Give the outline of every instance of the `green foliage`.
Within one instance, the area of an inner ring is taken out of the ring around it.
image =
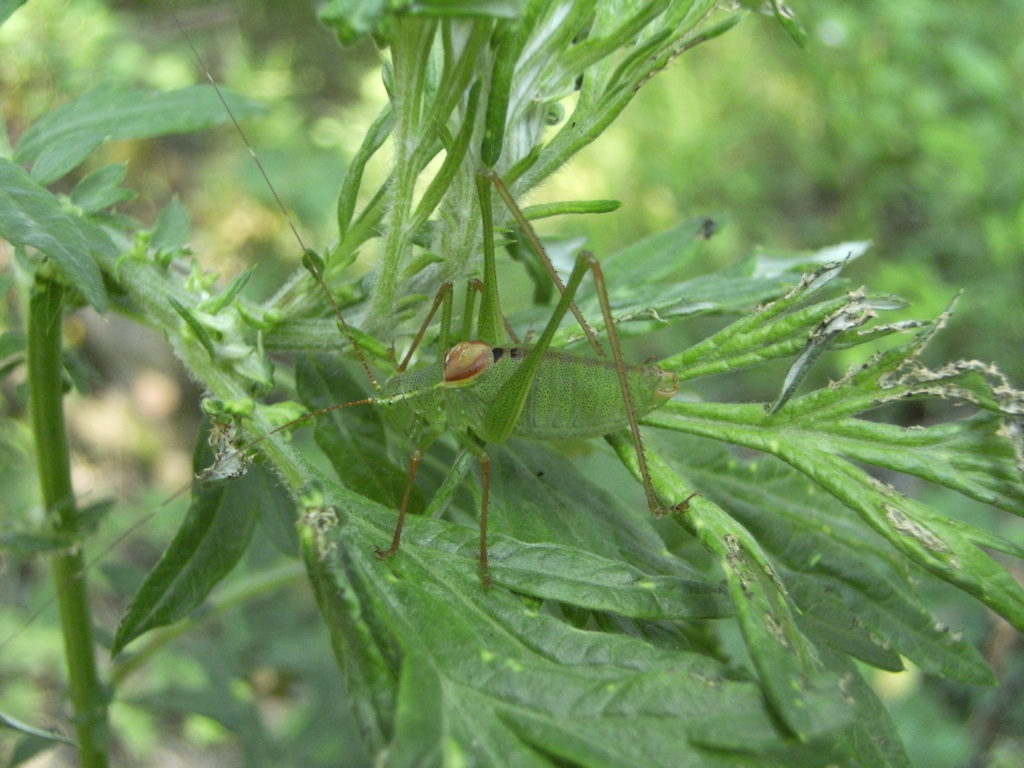
[[[177,134],[228,120],[210,88],[157,93],[102,86],[44,116],[20,137],[11,160],[0,160],[0,234],[15,248],[19,280],[66,281],[98,310],[112,305],[156,327],[207,392],[212,425],[195,452],[206,481],[156,567],[132,593],[132,606],[108,644],[115,657],[110,681],[116,699],[130,674],[167,651],[170,641],[242,604],[252,625],[216,642],[195,641],[208,688],[189,686],[184,674],[134,702],[139,709],[199,713],[235,732],[250,764],[337,764],[338,744],[321,759],[298,732],[277,752],[252,701],[231,690],[248,654],[307,669],[327,719],[309,733],[360,735],[364,750],[348,760],[396,765],[909,765],[895,727],[854,661],[897,672],[906,658],[929,673],[972,685],[992,683],[993,673],[973,644],[936,618],[927,591],[939,584],[959,589],[1024,632],[1024,591],[989,550],[1024,558],[1024,547],[990,527],[954,518],[906,477],[1014,515],[1024,513],[1022,397],[994,367],[967,360],[926,367],[922,358],[948,320],[889,318],[904,302],[845,282],[845,274],[871,259],[865,242],[846,243],[810,253],[757,251],[716,272],[707,269],[713,221],[689,218],[604,260],[617,326],[632,341],[706,317],[729,322],[662,362],[690,392],[645,417],[657,493],[670,500],[701,494],[664,521],[606,489],[551,446],[516,440],[490,448],[492,589],[478,582],[474,520],[481,503],[470,454],[447,442],[423,462],[412,510],[399,555],[384,561],[373,554],[389,542],[415,441],[407,415],[366,404],[320,416],[313,459],[277,428],[291,406],[261,402],[274,386],[316,409],[368,396],[351,378],[351,339],[339,334],[331,304],[341,305],[365,354],[381,372],[396,369],[387,343],[419,325],[424,295],[479,273],[481,220],[493,215],[510,250],[525,258],[511,216],[499,203],[481,210],[476,184],[481,167],[494,167],[517,199],[543,182],[601,133],[673,58],[730,30],[740,18],[707,2],[467,2],[332,2],[320,16],[345,43],[369,34],[388,51],[383,76],[389,99],[351,156],[337,201],[337,240],[320,255],[304,252],[322,284],[301,267],[263,304],[249,299],[246,271],[223,288],[186,248],[187,216],[173,201],[148,231],[114,209],[128,199],[122,162],[94,168],[65,196],[48,189],[108,140]],[[289,599],[261,608],[257,598],[294,581],[295,568],[271,565],[273,547],[295,554],[294,521],[326,637],[296,639]],[[770,405],[697,399],[695,383],[746,371],[776,383]],[[902,428],[865,417],[881,406],[938,400],[964,405],[963,419]],[[810,369],[837,351],[858,363],[829,387],[808,387]],[[6,551],[65,546],[45,528],[0,538]],[[612,211],[615,204],[602,200],[551,203],[527,214]],[[629,471],[638,474],[636,455],[625,432],[606,438]],[[381,252],[372,280],[350,277],[360,251]],[[807,36],[780,2],[769,11],[799,43]],[[46,730],[4,714],[2,724],[38,741]],[[305,646],[332,649],[344,684],[323,670],[323,658]],[[293,373],[267,357],[268,348],[300,355]],[[509,318],[522,331],[548,310],[532,307]],[[598,320],[596,296],[585,287],[577,297],[585,316]],[[567,322],[554,345],[572,349],[582,334]],[[233,585],[224,577],[246,557],[255,570]],[[393,162],[379,179],[369,169],[385,146]],[[256,107],[228,93],[227,102],[239,119]],[[24,344],[5,334],[2,347],[19,356]]]
[[[681,65],[656,78],[605,138],[619,151],[606,154],[591,152],[586,158],[597,196],[615,192],[631,215],[622,221],[596,220],[589,230],[596,250],[604,253],[697,212],[726,212],[733,224],[723,231],[719,260],[757,245],[803,249],[842,239],[871,239],[879,256],[854,267],[855,280],[869,282],[876,291],[900,294],[921,314],[937,314],[959,290],[965,291],[959,314],[931,348],[937,359],[960,357],[966,347],[981,360],[998,360],[1014,381],[1024,380],[1024,363],[1008,351],[1024,344],[1024,314],[1017,311],[1022,290],[1024,157],[1019,139],[1021,61],[1010,29],[1024,24],[1024,6],[1011,0],[987,5],[985,12],[964,14],[956,5],[919,0],[905,2],[819,0],[795,5],[809,37],[809,48],[802,52],[766,24],[741,24],[727,44],[698,49]],[[849,360],[833,364],[836,375]]]
[[[237,564],[250,545],[255,527],[263,521],[270,532],[279,529],[292,536],[284,552],[293,556],[298,549],[293,531],[268,519],[283,513],[290,508],[290,502],[283,490],[264,468],[255,468],[236,482],[217,484],[211,487],[198,486],[194,491],[189,512],[158,563],[153,568],[118,627],[111,649],[112,654],[118,654],[129,641],[156,627],[164,626],[186,618],[200,607],[211,591]],[[213,462],[214,457],[206,441],[199,441],[194,470],[198,476]]]
[[[65,213],[58,200],[35,182],[20,168],[6,159],[0,158],[0,204],[5,215],[3,231],[4,238],[13,245],[20,248],[30,247],[50,257],[63,277],[79,287],[83,296],[100,311],[108,309],[108,300],[103,288],[100,271],[95,262],[85,256],[93,249],[103,249],[112,255],[117,251],[104,233]]]

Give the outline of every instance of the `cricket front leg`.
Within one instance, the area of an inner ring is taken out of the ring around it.
[[[375,548],[375,555],[382,559],[393,557],[399,551],[403,529],[407,514],[416,475],[424,454],[440,435],[443,428],[443,422],[435,422],[427,432],[421,434],[416,448],[411,455],[407,481],[399,511],[395,529],[390,547],[386,549]]]
[[[486,589],[493,585],[489,571],[487,534],[489,503],[490,473],[491,466],[489,456],[486,451],[481,451],[479,458],[481,469],[481,482],[482,486],[481,503],[479,558],[481,583]]]
[[[382,559],[393,557],[399,551],[404,523],[407,515],[409,502],[414,484],[415,477],[422,459],[422,451],[418,449],[413,452],[411,457],[409,471],[396,525],[391,544],[388,549],[375,548],[375,555]]]
[[[449,280],[443,284],[436,294],[431,308],[421,325],[409,349],[397,369],[399,373],[405,372],[416,350],[420,344],[439,308],[442,312],[440,337],[438,342],[441,349],[447,349],[450,343],[450,335],[452,311],[452,284]]]

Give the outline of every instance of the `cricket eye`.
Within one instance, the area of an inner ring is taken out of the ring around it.
[[[445,357],[443,372],[445,382],[450,383],[466,382],[476,378],[490,368],[494,361],[491,346],[481,341],[470,341],[459,343],[449,349]]]
[[[655,396],[661,399],[671,399],[680,389],[677,375],[674,373],[662,371],[662,375],[655,388]]]

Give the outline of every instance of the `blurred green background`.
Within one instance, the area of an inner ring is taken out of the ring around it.
[[[1024,4],[1011,0],[986,3],[864,0],[819,0],[792,4],[809,32],[809,48],[801,51],[774,23],[752,17],[720,39],[691,51],[646,86],[618,123],[536,195],[536,199],[618,198],[625,206],[614,214],[556,223],[557,231],[586,233],[593,251],[604,255],[687,217],[711,215],[724,225],[707,251],[709,272],[755,249],[812,249],[846,240],[871,239],[875,247],[848,272],[875,292],[896,292],[913,304],[906,316],[934,317],[962,290],[954,319],[930,348],[931,362],[969,357],[997,363],[1018,387],[1024,382],[1024,64]],[[216,81],[267,104],[268,112],[245,128],[276,187],[318,249],[333,237],[333,204],[347,160],[383,101],[377,52],[368,43],[343,51],[317,23],[310,4],[263,1],[173,4]],[[206,79],[163,2],[36,1],[17,12],[0,31],[0,94],[10,144],[45,109],[107,81],[171,89]],[[253,282],[277,280],[271,261],[294,263],[295,245],[235,130],[226,128],[214,134],[110,148],[96,163],[129,160],[129,184],[141,193],[126,209],[148,224],[173,195],[180,195],[195,218],[194,248],[206,265],[232,273],[254,259],[266,263]],[[1020,637],[945,593],[934,596],[953,626],[967,623],[1006,684],[995,690],[966,689],[909,672],[896,677],[869,672],[894,715],[916,766],[1018,766],[1024,758],[1024,658]],[[159,489],[139,496],[142,508],[187,476],[187,440],[165,439],[180,447],[174,458],[154,447],[138,474]],[[254,619],[228,639],[243,654],[269,642]],[[182,739],[207,753],[218,732],[185,722]],[[340,681],[320,681],[303,702],[306,708],[338,695]],[[296,616],[274,622],[309,627],[312,607],[296,599]],[[142,755],[153,725],[131,720]],[[0,683],[21,663],[0,653]],[[41,620],[39,653],[57,639]],[[185,471],[166,479],[154,465],[184,465]],[[194,413],[195,400],[186,396],[174,414]],[[291,737],[299,744],[309,731],[294,727]],[[320,654],[325,644],[319,635],[308,641]]]

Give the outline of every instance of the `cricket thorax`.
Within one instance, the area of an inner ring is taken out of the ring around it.
[[[529,348],[515,347],[494,347],[491,351],[495,363],[506,357],[513,360],[525,357],[529,352]]]

